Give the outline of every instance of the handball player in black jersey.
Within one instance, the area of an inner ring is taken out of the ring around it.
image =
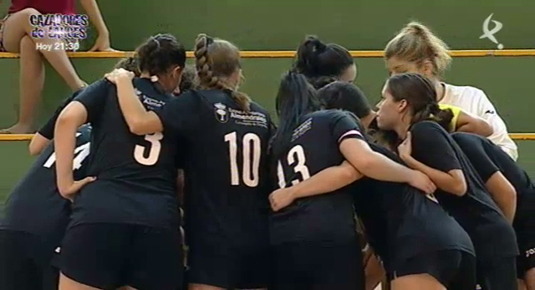
[[[435,195],[441,205],[451,214],[470,236],[475,247],[477,258],[477,282],[485,290],[499,290],[514,289],[516,285],[516,264],[514,258],[518,253],[514,231],[493,201],[467,158],[444,128],[448,128],[453,116],[451,110],[441,110],[436,101],[436,92],[430,80],[420,74],[400,74],[389,78],[383,92],[383,98],[379,108],[377,120],[380,129],[394,131],[402,142],[397,149],[400,157],[408,166],[426,173],[436,184],[438,189]]]
[[[294,196],[271,194],[270,200],[273,211],[270,220],[270,238],[274,253],[274,268],[273,289],[364,289],[362,273],[362,258],[356,235],[353,205],[349,191],[345,189],[316,196]],[[328,167],[340,164],[345,158],[365,175],[388,181],[407,182],[431,192],[436,188],[425,175],[398,164],[372,151],[364,140],[357,124],[349,114],[339,111],[319,111],[321,106],[315,91],[303,75],[291,72],[283,76],[276,101],[277,110],[281,122],[271,148],[273,178],[281,189],[307,179],[312,175]]]
[[[61,112],[84,89],[81,89],[62,101],[52,116],[34,135],[29,145],[29,151],[31,155],[40,155],[34,163],[34,165],[10,195],[7,204],[7,214],[4,220],[0,221],[0,233],[2,242],[0,257],[1,266],[0,283],[2,289],[58,289],[60,243],[62,239],[70,217],[70,202],[59,195],[56,185],[54,169],[55,165],[55,155],[51,141],[54,137],[54,129],[57,118]],[[74,165],[75,179],[84,179],[90,147],[89,143],[91,128],[88,124],[78,128],[77,134]],[[137,64],[133,65],[133,58],[131,57],[119,62],[116,67],[133,71],[137,71]],[[40,229],[36,234],[45,246],[35,244],[35,234],[24,234],[24,232],[33,233],[36,229]],[[21,250],[26,251],[31,248],[35,248],[32,254],[21,254]],[[87,182],[91,182],[93,178],[89,178],[78,184],[80,188]],[[10,242],[4,246],[5,241],[10,241],[17,238],[17,242]],[[36,268],[45,265],[44,272]],[[44,193],[38,196],[35,191]],[[16,266],[24,262],[24,266]],[[35,213],[27,216],[28,212]],[[48,253],[44,254],[45,249]]]
[[[132,134],[120,111],[115,86],[107,80],[99,80],[88,87],[64,109],[57,120],[55,144],[57,151],[57,182],[60,193],[65,197],[74,200],[72,218],[62,244],[60,289],[114,288],[125,285],[137,289],[151,289],[174,290],[181,287],[183,274],[180,231],[179,227],[180,219],[177,205],[176,186],[177,171],[175,161],[177,154],[176,137],[159,133],[140,136]],[[178,85],[185,62],[185,49],[172,35],[160,34],[150,38],[136,50],[141,77],[130,81],[136,89],[136,97],[142,100],[144,110],[161,108],[173,98],[172,93]],[[88,175],[97,177],[95,181],[87,185],[75,196],[72,187],[72,157],[73,138],[69,136],[77,125],[90,122],[93,128],[91,142],[91,157]]]
[[[186,239],[189,249],[187,278],[190,289],[258,289],[267,287],[269,277],[268,196],[267,151],[268,143],[273,131],[269,114],[264,108],[249,100],[248,96],[237,90],[241,79],[240,51],[232,43],[202,34],[197,37],[194,54],[200,89],[184,93],[162,109],[151,112],[145,111],[134,93],[128,73],[119,69],[108,76],[117,86],[120,105],[131,132],[139,135],[157,132],[173,136],[180,136],[184,149],[184,169],[186,182],[185,203],[185,221]]]
[[[528,174],[506,153],[499,147],[487,139],[472,134],[460,133],[453,133],[453,138],[466,155],[492,195],[497,204],[504,204],[504,208],[513,209],[508,212],[514,215],[512,219],[517,238],[520,254],[517,258],[517,270],[518,278],[526,284],[528,290],[535,289],[535,187]],[[513,196],[516,192],[516,204],[510,204],[515,201]],[[503,212],[507,217],[507,210]],[[504,177],[509,183],[503,180]],[[516,214],[514,210],[516,207]]]
[[[38,289],[49,290],[57,289],[59,272],[52,261],[56,253],[60,252],[60,244],[69,220],[71,210],[69,201],[60,196],[57,189],[55,179],[55,171],[56,157],[53,144],[48,144],[41,152],[27,173],[18,183],[10,194],[5,207],[5,217],[0,222],[0,289],[7,290],[34,290]],[[85,179],[85,171],[89,154],[90,126],[86,125],[79,128],[76,132],[76,141],[73,167],[75,179],[82,180],[75,187],[79,188],[93,179],[89,178]],[[52,139],[54,131],[54,117],[37,132],[42,136]]]
[[[427,289],[433,289],[433,287],[453,289],[475,289],[475,256],[472,244],[467,234],[436,202],[432,196],[426,196],[413,187],[400,183],[383,182],[371,179],[364,179],[354,184],[352,192],[355,202],[354,206],[359,217],[364,223],[368,240],[375,252],[380,256],[391,279],[398,278],[393,284],[394,289],[414,289],[415,285]],[[365,96],[356,86],[336,81],[318,92],[320,99],[328,109],[345,109],[364,119],[362,124],[365,130],[375,116]],[[345,186],[354,180],[345,180],[354,168],[346,165],[333,167],[333,171],[327,170],[296,186],[281,190],[294,195],[295,191],[324,190],[332,184],[328,191],[336,190],[332,186]],[[394,153],[379,145],[371,144],[372,149],[399,163],[404,164]],[[427,273],[434,277],[441,283],[431,281],[421,274]],[[419,262],[412,267],[405,267],[406,262],[412,263]],[[372,272],[370,278],[375,278]]]

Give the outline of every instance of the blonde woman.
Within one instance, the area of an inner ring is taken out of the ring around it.
[[[489,122],[493,129],[493,133],[488,138],[502,149],[512,158],[516,160],[518,156],[517,146],[508,135],[508,131],[506,125],[489,99],[482,90],[471,86],[457,86],[442,82],[442,75],[449,66],[451,61],[447,45],[425,26],[416,22],[411,22],[404,27],[394,38],[389,41],[385,48],[386,65],[391,74],[397,74],[410,72],[423,74],[434,82],[437,93],[437,101],[441,104],[446,104],[456,106],[469,113],[482,118]]]

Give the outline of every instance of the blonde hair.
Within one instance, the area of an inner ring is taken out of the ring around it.
[[[447,44],[437,37],[429,28],[422,24],[417,22],[411,22],[404,27],[394,38],[389,41],[385,48],[385,57],[388,61],[392,56],[403,60],[420,64],[427,59],[432,62],[434,75],[438,76],[442,76],[451,63],[451,58]]]
[[[229,85],[226,81],[227,78],[240,69],[240,51],[235,45],[225,40],[219,39],[214,39],[204,34],[199,34],[196,40],[194,55],[197,74],[198,87],[201,89],[217,89],[231,92],[231,96],[244,111],[250,111],[250,99],[245,93],[239,92],[236,88]]]

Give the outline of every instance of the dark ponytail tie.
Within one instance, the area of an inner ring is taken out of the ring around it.
[[[157,46],[156,50],[157,49],[161,48],[160,47],[160,41],[158,40],[158,36],[160,36],[159,34],[155,36],[150,37],[152,38],[150,39],[155,42]]]
[[[441,110],[438,103],[435,103],[431,105],[430,104],[429,111],[431,114],[436,116]]]
[[[322,53],[327,49],[327,45],[326,45],[321,41],[318,39],[314,39],[313,42],[312,42],[317,53]]]
[[[212,37],[208,36],[206,36],[206,45],[209,46],[214,43],[214,39]]]

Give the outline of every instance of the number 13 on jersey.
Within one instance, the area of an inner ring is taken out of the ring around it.
[[[241,169],[242,176],[240,182],[240,171],[238,165],[238,150],[239,152],[238,136],[237,132],[232,132],[225,135],[223,140],[228,143],[230,166],[230,175],[231,179],[230,181],[231,185],[237,186],[242,183],[249,187],[256,187],[259,183],[259,171],[261,152],[261,141],[258,135],[252,133],[248,133],[243,136],[242,140],[240,140],[243,159],[243,163]]]

